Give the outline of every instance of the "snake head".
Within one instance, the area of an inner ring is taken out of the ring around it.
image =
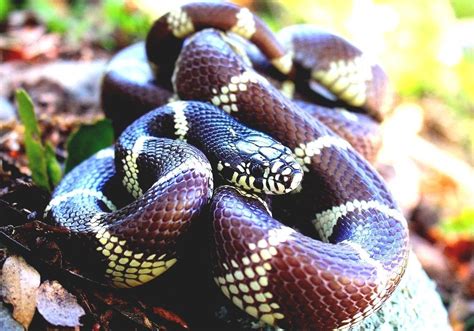
[[[263,134],[252,133],[252,134],[240,137],[235,143],[235,147],[239,155],[238,159],[232,162],[219,162],[218,169],[225,178],[237,186],[253,192],[277,195],[289,193],[299,186],[303,177],[303,172],[300,165],[293,156],[290,149],[273,139]]]

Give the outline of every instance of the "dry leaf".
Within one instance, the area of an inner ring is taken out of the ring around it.
[[[32,267],[20,256],[9,256],[6,260],[3,266],[2,273],[2,289],[4,301],[13,305],[13,318],[27,329],[32,320],[35,313],[38,288],[40,284],[40,274]]]
[[[158,315],[166,320],[177,324],[184,329],[189,329],[189,327],[187,323],[178,315],[173,312],[160,307],[153,307],[152,309],[154,313]]]
[[[54,325],[60,326],[75,327],[80,326],[79,318],[85,314],[84,310],[77,302],[76,297],[68,292],[62,286],[58,281],[45,281],[40,286],[37,299],[37,307],[42,316],[50,323]]]

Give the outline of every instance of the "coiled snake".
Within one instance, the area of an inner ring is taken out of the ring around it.
[[[104,108],[120,135],[114,148],[101,151],[74,169],[58,186],[45,216],[70,229],[87,243],[93,261],[117,287],[133,287],[150,281],[177,262],[176,248],[191,222],[209,205],[215,247],[214,280],[224,295],[243,311],[271,325],[291,329],[334,328],[350,326],[373,312],[393,293],[404,272],[408,253],[407,225],[381,178],[358,151],[370,159],[376,149],[377,139],[370,135],[387,110],[390,93],[386,77],[381,68],[367,60],[362,52],[340,37],[305,26],[287,28],[276,37],[251,11],[230,4],[194,3],[182,7],[159,18],[148,33],[145,53],[143,44],[134,45],[121,52],[111,61],[103,82],[102,98]],[[273,218],[266,194],[275,195],[273,213],[286,221],[285,225]],[[311,225],[316,239],[296,231],[295,227],[305,230]],[[297,101],[288,98],[288,86],[296,92]],[[334,109],[308,103],[317,100]],[[221,177],[233,185],[221,185]],[[213,181],[220,183],[213,193]],[[357,113],[337,109],[341,106]],[[155,77],[146,62],[151,62]],[[265,76],[254,70],[265,70]],[[282,92],[271,81],[286,91]]]

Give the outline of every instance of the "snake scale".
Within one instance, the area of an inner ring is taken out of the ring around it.
[[[408,256],[408,232],[406,222],[381,178],[366,159],[372,160],[379,144],[377,136],[378,124],[390,108],[390,89],[385,73],[359,50],[341,37],[307,26],[288,27],[275,35],[246,8],[220,3],[191,3],[159,17],[150,29],[146,42],[127,47],[111,60],[102,83],[102,103],[119,136],[114,148],[102,150],[71,171],[57,187],[44,215],[56,223],[70,228],[90,253],[90,261],[117,287],[133,287],[149,282],[171,267],[179,257],[176,252],[190,224],[202,216],[211,223],[214,246],[213,271],[215,284],[232,303],[250,315],[270,325],[293,329],[330,329],[350,326],[377,310],[395,289],[404,272]]]

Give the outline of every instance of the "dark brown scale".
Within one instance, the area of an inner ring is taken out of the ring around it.
[[[169,88],[171,87],[171,77],[173,68],[182,46],[182,39],[175,37],[167,22],[170,12],[159,18],[152,26],[147,36],[146,43],[146,50],[149,61],[155,65],[158,77],[160,82]],[[187,14],[193,24],[195,32],[208,28],[214,28],[224,31],[229,31],[237,22],[237,15],[242,8],[233,4],[227,3],[198,3],[187,4],[181,7],[181,10]],[[254,15],[256,32],[250,39],[265,55],[269,59],[274,59],[279,58],[285,54],[284,48],[279,44],[274,35],[264,23],[262,20]]]
[[[158,185],[153,185],[135,202],[122,209],[111,218],[110,223],[118,223],[110,226],[110,232],[122,238],[127,238],[129,248],[136,252],[142,252],[146,255],[159,252],[160,254],[167,253],[167,258],[174,257],[180,240],[191,224],[191,221],[196,219],[202,209],[206,205],[211,194],[209,181],[213,181],[198,169],[190,168],[181,171]],[[147,161],[154,163],[155,174],[157,179],[150,183],[156,183],[158,179],[173,171],[179,162],[183,163],[188,160],[179,146],[179,142],[163,150],[161,139],[147,143],[146,147]],[[174,165],[169,164],[161,171],[154,161],[157,155],[173,155],[175,161]],[[186,198],[184,199],[177,199],[178,193]],[[205,160],[202,154],[198,156]]]
[[[378,64],[371,63],[372,79],[365,82],[365,90],[368,95],[365,104],[361,107],[350,106],[347,102],[336,97],[333,93],[329,91],[329,87],[320,82],[316,82],[311,76],[311,70],[326,70],[330,67],[330,63],[342,60],[347,61],[363,55],[362,51],[340,36],[328,32],[309,25],[296,25],[282,29],[277,35],[280,42],[293,52],[294,68],[290,75],[284,75],[276,70],[265,55],[254,45],[241,38],[235,38],[231,36],[234,42],[238,43],[245,51],[255,70],[271,81],[273,85],[281,87],[282,82],[290,80],[295,84],[294,98],[303,100],[330,108],[337,107],[347,108],[352,111],[359,113],[367,113],[380,123],[391,109],[393,92],[386,74]],[[356,65],[355,70],[361,70]]]
[[[278,39],[289,48],[294,50],[294,56],[295,68],[299,68],[306,71],[321,70],[329,70],[331,62],[336,62],[340,60],[347,61],[361,56],[365,56],[362,51],[340,36],[319,29],[313,26],[307,25],[295,25],[280,30],[278,34]],[[391,111],[392,93],[393,93],[387,75],[379,65],[375,63],[371,63],[371,69],[372,79],[367,81],[365,89],[367,96],[365,103],[360,107],[352,107],[355,111],[365,112],[378,121],[382,121],[387,112]],[[310,74],[298,73],[296,74],[308,77]],[[319,100],[321,95],[313,97]],[[343,100],[335,100],[340,103]],[[312,90],[308,87],[306,91]],[[329,85],[324,87],[329,89]]]
[[[222,187],[215,194],[211,208],[213,215],[214,236],[217,249],[217,262],[215,272],[219,286],[230,286],[235,283],[219,283],[219,276],[223,278],[230,273],[234,275],[240,270],[250,269],[257,271],[237,283],[245,284],[251,290],[244,295],[260,298],[259,294],[271,293],[271,298],[267,297],[265,301],[256,300],[256,304],[244,304],[245,308],[262,304],[278,303],[279,308],[272,308],[271,313],[280,314],[274,321],[279,327],[293,329],[331,329],[356,322],[371,313],[375,307],[373,294],[377,292],[378,280],[373,266],[369,264],[344,243],[334,245],[314,240],[286,227],[268,215],[263,206],[257,201],[242,196],[231,187]],[[284,241],[275,246],[277,253],[270,257],[259,248],[249,249],[249,245],[257,243],[263,239],[270,244],[269,234],[276,229],[281,230],[285,228],[289,233]],[[395,242],[392,246],[402,250],[403,240],[399,235],[403,230],[400,224],[390,233],[386,233],[381,242],[375,243],[379,237],[374,237],[375,250]],[[252,261],[249,268],[240,262],[255,253],[259,254],[259,260]],[[402,272],[398,265],[390,265],[391,260],[387,260],[386,268],[393,268]],[[396,281],[401,275],[395,273],[390,281]],[[256,291],[254,281],[267,286],[261,286]],[[359,216],[358,226],[363,226],[364,220]],[[232,260],[241,264],[236,268],[232,266]],[[268,282],[261,282],[262,277],[268,278]],[[241,297],[241,293],[228,298]],[[258,312],[260,318],[266,313]],[[397,259],[394,263],[404,263]],[[266,273],[260,272],[262,267]],[[227,268],[223,267],[224,262]]]
[[[145,44],[141,42],[128,47],[116,54],[108,64],[102,81],[101,92],[101,100],[102,106],[107,117],[111,119],[116,135],[120,134],[124,129],[136,119],[147,112],[168,102],[172,95],[171,91],[156,84],[155,79],[149,66],[145,53]]]
[[[382,135],[380,125],[367,115],[355,113],[349,113],[343,109],[334,109],[321,106],[302,101],[294,100],[295,104],[310,114],[316,119],[328,127],[337,134],[349,142],[357,152],[361,154],[365,159],[372,163],[374,162],[382,143]]]
[[[280,92],[263,79],[261,82],[247,84],[247,91],[239,93],[237,100],[238,111],[232,114],[255,129],[267,133],[293,150],[302,143],[308,143],[322,136],[335,136],[326,126],[313,120],[311,116],[297,107],[289,100],[281,96]],[[245,71],[251,71],[219,36],[217,32],[208,29],[197,38],[186,44],[177,63],[176,80],[177,92],[182,99],[208,101],[215,95],[212,90],[217,85],[211,81],[219,82],[220,86],[227,85],[233,76],[238,76]],[[335,185],[345,185],[339,188],[334,187],[331,191],[337,192],[346,195],[339,201],[329,201],[321,197],[326,201],[319,206],[320,210],[324,210],[338,204],[345,202],[348,198],[369,200],[373,195],[378,196],[391,207],[395,205],[382,180],[366,162],[359,162],[360,156],[349,149],[347,159],[337,158],[334,162],[340,162],[337,167],[341,171],[346,167],[357,169],[355,176],[362,183],[366,182],[366,177],[372,177],[370,181],[378,184],[368,192],[361,191],[356,187],[352,187],[340,182],[332,183],[330,178],[326,178],[328,187]],[[214,77],[204,74],[196,76],[192,73],[210,72],[207,61],[202,60],[206,57],[210,58],[212,64]],[[313,156],[312,164],[320,162],[318,156]],[[321,176],[330,176],[324,170],[318,171]],[[347,166],[343,163],[353,163]]]
[[[334,108],[335,104],[330,102],[327,107],[320,105],[326,103],[318,98],[318,103],[312,103],[303,100],[314,99],[303,91],[309,87],[299,81],[295,82],[294,101],[300,108],[306,111],[337,134],[346,140],[367,160],[372,163],[374,162],[382,143],[382,135],[380,125],[368,115],[348,111],[342,112],[343,108]],[[232,37],[232,41],[238,43],[238,45],[244,49],[251,62],[254,69],[280,91],[283,87],[282,83],[287,77],[276,72],[269,62],[259,50],[252,44],[240,38]],[[352,116],[354,120],[350,119]]]
[[[288,271],[270,279],[279,298],[278,303],[286,313],[285,318],[274,324],[299,329],[315,325],[325,329],[349,325],[376,310],[395,288],[400,280],[406,263],[408,239],[406,226],[403,222],[370,208],[367,215],[362,211],[340,217],[338,227],[329,239],[335,246],[325,244],[320,250],[320,243],[305,237],[301,241],[302,259],[309,262],[304,264],[300,258],[290,259],[295,253],[293,244],[278,246],[279,255],[272,260]],[[361,156],[349,147],[325,147],[312,157],[303,181],[303,191],[298,194],[305,203],[303,207],[308,215],[314,214],[351,201],[375,201],[396,211],[396,205],[381,178]],[[332,131],[295,105],[265,80],[257,77],[257,81],[246,83],[246,90],[238,92],[235,103],[238,109],[233,115],[251,127],[269,134],[293,150],[303,143],[308,143],[323,137],[337,137]],[[254,73],[212,29],[197,34],[185,44],[178,61],[175,74],[177,91],[182,99],[212,100],[221,87],[229,84],[232,78],[247,72]],[[236,261],[242,269],[241,255],[251,255],[250,250],[240,251],[249,245],[248,238],[238,234],[243,226],[241,220],[246,212],[235,196],[227,196],[223,206],[215,201],[216,210],[222,208],[222,213],[214,213],[214,228],[218,254],[218,270],[216,274],[223,277],[227,271],[220,264]],[[372,259],[379,262],[387,274],[382,287],[377,290],[374,283],[376,272],[372,264],[367,270],[351,263],[359,259],[353,250],[341,248],[343,241],[357,245]],[[339,288],[346,277],[364,298],[358,301],[348,298],[350,287],[337,293],[344,299],[336,299],[336,292],[329,290],[332,286]],[[270,229],[276,229],[279,223],[271,223],[268,227],[256,226],[251,229],[263,235]],[[389,239],[375,243],[389,233],[390,228],[396,229]],[[309,277],[307,270],[310,266],[316,270],[315,279]],[[303,268],[298,271],[290,267],[291,261]],[[311,287],[313,292],[304,291],[304,287]],[[362,224],[367,227],[365,231],[361,231]],[[257,220],[264,222],[258,215]]]
[[[165,254],[167,260],[175,258],[177,249],[181,244],[182,239],[192,221],[196,219],[206,205],[212,193],[212,177],[210,171],[203,171],[203,167],[192,167],[196,163],[204,165],[208,162],[203,154],[193,147],[182,142],[159,138],[147,142],[143,152],[147,155],[138,159],[138,168],[143,169],[154,167],[154,178],[143,190],[143,195],[135,199],[125,192],[122,183],[122,176],[117,173],[113,157],[103,157],[97,154],[83,162],[66,175],[53,193],[53,198],[64,198],[63,202],[53,205],[45,216],[55,223],[69,228],[72,233],[70,246],[77,252],[88,253],[89,258],[84,261],[84,255],[80,255],[79,263],[83,264],[96,274],[104,274],[111,261],[100,252],[106,247],[99,243],[99,239],[113,236],[119,239],[113,244],[115,249],[120,241],[126,241],[121,246],[121,250],[115,253],[119,257],[115,260],[118,264],[121,258],[128,258],[127,267],[136,267],[128,265],[131,257],[123,254],[127,250],[143,256],[136,259],[142,263],[144,259],[152,254],[159,256]],[[66,199],[67,195],[77,191],[102,192],[105,199],[110,200],[118,209],[110,209],[105,205],[102,198],[79,192]],[[109,280],[117,286],[134,286],[117,280],[109,274]],[[161,155],[167,159],[166,166],[156,155]],[[186,196],[185,200],[176,199],[178,193]],[[99,215],[97,224],[91,224],[92,219]],[[175,169],[181,166],[182,170],[177,173]],[[104,237],[104,230],[108,233],[108,237]],[[121,199],[114,199],[121,194]],[[114,250],[109,253],[114,254]]]
[[[198,102],[188,102],[176,101],[151,111],[138,119],[125,130],[118,139],[116,146],[116,166],[120,167],[123,161],[139,137],[153,136],[152,137],[180,138],[176,133],[177,126],[175,121],[176,109],[180,108],[186,121],[186,141],[203,151],[215,169],[219,161],[228,165],[224,168],[230,172],[226,178],[230,181],[234,172],[240,173],[238,166],[249,163],[256,167],[268,161],[270,169],[274,162],[285,163],[281,170],[285,167],[292,168],[292,164],[282,159],[291,155],[291,151],[276,141],[262,133],[250,129],[216,107],[208,103]],[[156,164],[139,164],[139,170],[141,174],[139,180],[143,185],[143,189],[155,181],[157,165],[163,167],[169,160],[164,157],[153,157],[154,151],[147,146],[145,149],[148,153],[143,153],[137,160],[153,160]],[[293,170],[292,175],[302,172],[298,166],[298,170]],[[253,167],[249,171],[254,177],[260,177],[256,174],[251,172]],[[120,173],[125,176],[123,169],[119,168]],[[220,175],[225,175],[223,169]]]
[[[177,174],[166,183],[152,187],[145,197],[143,207],[130,205],[128,210],[123,210],[123,220],[121,226],[112,227],[111,231],[123,238],[128,238],[130,242],[129,246],[135,251],[150,254],[156,252],[168,252],[168,257],[175,256],[179,239],[191,224],[191,220],[196,219],[202,207],[206,205],[207,199],[210,195],[209,188],[209,179],[194,169],[186,169]],[[135,214],[138,209],[141,213],[141,217]],[[194,206],[198,205],[199,209]]]

